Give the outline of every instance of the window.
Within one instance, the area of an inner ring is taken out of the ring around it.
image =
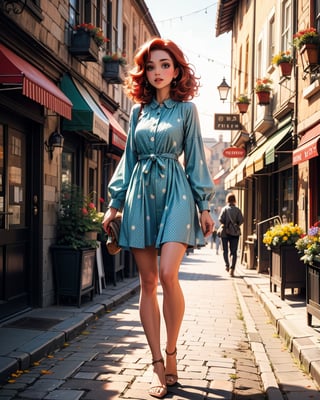
[[[249,59],[249,35],[246,40],[245,58],[244,75],[244,92],[245,94],[248,93],[248,81]]]
[[[122,52],[125,54],[127,54],[128,47],[127,44],[127,28],[126,24],[123,24],[122,41]]]
[[[243,50],[241,45],[240,47],[239,58],[239,67],[237,77],[238,87],[237,94],[242,93],[242,84],[241,80],[242,76],[241,77],[242,69],[242,54]]]
[[[320,32],[320,0],[315,0],[314,5],[314,13],[315,23],[315,27],[318,32]]]
[[[275,19],[274,15],[270,18],[269,23],[269,35],[268,42],[269,40],[268,47],[268,52],[269,50],[268,56],[268,60],[269,66],[272,62],[272,59],[275,54]]]
[[[91,23],[98,27],[101,27],[106,37],[107,24],[106,22],[107,8],[105,4],[102,0],[97,0],[93,2],[90,0],[69,0],[69,27],[71,32],[73,27],[80,23]]]
[[[293,32],[292,31],[292,13],[291,0],[286,0],[288,1],[283,1],[282,6],[282,22],[281,43],[281,50],[283,51],[287,50],[290,46],[290,44],[292,41]]]
[[[257,45],[257,53],[256,63],[257,69],[256,74],[256,78],[261,78],[263,77],[262,72],[262,41],[260,40]]]
[[[288,222],[292,222],[293,214],[293,207],[294,203],[293,201],[294,197],[293,193],[293,189],[292,170],[285,170],[280,176],[280,182],[279,180],[280,185],[279,190],[279,214],[284,220],[284,216]]]
[[[76,26],[79,22],[79,0],[70,0],[69,7],[69,23],[71,27],[72,27]]]

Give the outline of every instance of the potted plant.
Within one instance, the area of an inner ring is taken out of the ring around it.
[[[250,100],[248,96],[243,94],[240,94],[236,100],[236,103],[238,107],[240,113],[246,113],[248,109],[249,103],[250,105]]]
[[[70,53],[74,55],[83,61],[92,61],[96,62],[98,59],[99,48],[105,43],[109,40],[105,37],[101,28],[97,27],[90,23],[82,23],[75,26],[73,29],[71,41]]]
[[[256,82],[255,92],[256,92],[258,99],[258,104],[261,105],[268,105],[270,102],[270,94],[272,90],[271,83],[272,85],[272,80],[269,78],[258,78]]]
[[[102,75],[105,80],[109,83],[115,83],[113,84],[123,83],[123,76],[122,69],[127,63],[127,61],[125,57],[125,53],[119,54],[121,53],[115,53],[111,54],[108,54],[104,55],[102,59],[103,63],[103,73]]]
[[[290,51],[288,50],[286,51],[282,51],[275,55],[272,59],[272,64],[274,64],[278,66],[280,66],[281,72],[281,76],[286,76],[286,77],[291,75],[291,73],[293,65],[293,58]]]
[[[303,267],[303,262],[300,260],[294,245],[304,232],[302,228],[292,223],[287,223],[285,224],[278,224],[271,227],[264,233],[263,242],[271,252],[271,264],[269,269],[270,283],[270,291],[276,291],[277,286],[280,286],[281,299],[285,299],[285,288],[305,288],[305,270]]]
[[[308,326],[310,326],[312,322],[312,315],[319,319],[320,317],[320,220],[308,229],[307,234],[302,236],[296,243],[295,246],[300,256],[306,267],[306,297],[307,319]]]
[[[299,50],[302,61],[304,71],[306,72],[313,68],[313,66],[318,65],[318,54],[319,54],[318,50],[320,39],[319,33],[317,32],[315,28],[312,27],[299,31],[293,35],[293,45]]]
[[[83,196],[81,188],[76,185],[64,184],[61,191],[59,209],[57,215],[57,222],[56,229],[57,233],[56,244],[51,246],[54,276],[56,287],[57,305],[61,296],[72,297],[77,299],[78,306],[80,306],[82,296],[89,293],[93,297],[94,283],[94,270],[96,253],[96,249],[98,245],[97,239],[90,238],[86,237],[86,233],[90,231],[100,232],[103,214],[97,212],[95,207],[88,197]]]

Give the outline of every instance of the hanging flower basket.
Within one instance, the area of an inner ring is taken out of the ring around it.
[[[241,94],[237,97],[236,102],[236,104],[240,113],[243,114],[247,112],[250,102],[250,98],[246,95],[245,94]]]
[[[108,83],[113,84],[122,84],[124,79],[123,68],[121,62],[118,60],[111,60],[107,61],[103,60],[103,67],[104,67],[102,76]]]
[[[266,105],[270,104],[270,94],[272,90],[271,83],[272,85],[272,80],[269,78],[264,77],[266,78],[258,78],[256,82],[256,86],[255,89],[258,99],[258,104],[261,105]]]
[[[97,62],[99,54],[99,47],[98,45],[90,33],[84,29],[79,29],[73,32],[71,40],[71,47],[69,48],[69,52],[80,60],[90,62]]]
[[[312,44],[314,43],[310,44],[304,44],[299,50],[302,62],[304,72],[308,72],[312,70],[315,66],[317,66],[319,62],[318,59],[319,52],[318,51],[318,44]]]
[[[249,103],[244,103],[238,102],[236,103],[238,108],[238,109],[241,114],[243,114],[247,112],[248,111]]]
[[[266,105],[270,104],[270,92],[268,91],[259,91],[261,92],[256,92],[256,94],[258,98],[258,104],[261,105]]]
[[[279,64],[279,65],[281,72],[281,76],[284,77],[290,77],[291,75],[293,64],[290,62],[283,62]]]

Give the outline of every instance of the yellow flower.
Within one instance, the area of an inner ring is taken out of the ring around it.
[[[267,231],[265,233],[263,237],[263,242],[269,249],[273,247],[284,245],[291,245],[295,244],[298,239],[302,236],[304,232],[299,226],[292,223],[288,223],[286,224],[278,224],[272,227]]]

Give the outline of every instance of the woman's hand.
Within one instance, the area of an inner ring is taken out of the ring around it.
[[[104,230],[107,234],[109,233],[108,230],[109,225],[112,220],[114,220],[118,211],[116,208],[110,207],[106,212],[103,219],[102,224],[102,226]]]
[[[210,236],[212,234],[214,226],[214,223],[212,219],[208,210],[205,210],[201,212],[200,221],[201,227],[205,238]]]

